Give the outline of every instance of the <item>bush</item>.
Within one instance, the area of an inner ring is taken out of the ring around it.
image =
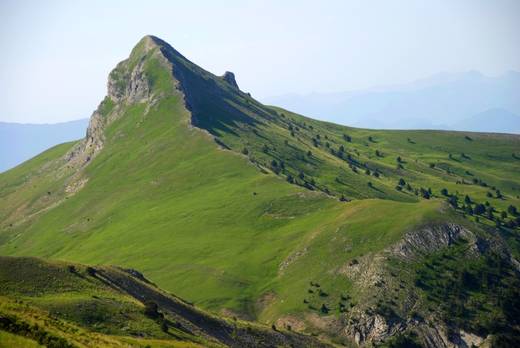
[[[457,196],[453,195],[454,196],[450,196],[447,201],[448,201],[448,202],[452,207],[456,209],[458,206],[458,200]]]
[[[166,321],[167,320],[163,320],[161,324],[161,330],[166,333],[168,332],[168,325]]]
[[[329,308],[325,305],[327,304],[322,304],[321,309],[320,309],[322,313],[327,314],[328,314],[329,310]]]
[[[156,303],[151,301],[147,301],[146,303],[145,301],[145,307],[144,312],[145,316],[150,317],[148,318],[156,319],[160,317],[161,316],[159,312],[158,311],[158,307]]]

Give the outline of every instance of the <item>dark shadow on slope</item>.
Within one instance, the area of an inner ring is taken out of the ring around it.
[[[242,92],[222,77],[215,76],[192,63],[165,42],[157,38],[153,38],[159,45],[163,54],[172,64],[172,72],[175,78],[180,82],[181,88],[184,93],[186,105],[192,114],[192,124],[207,131],[216,136],[222,135],[222,132],[228,133],[238,136],[236,129],[248,126],[254,128],[262,122],[258,117],[269,119],[275,117],[272,113],[265,110],[247,94]]]

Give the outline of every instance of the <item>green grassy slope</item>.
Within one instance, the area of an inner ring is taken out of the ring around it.
[[[382,131],[355,129],[312,120],[280,109],[264,106],[217,77],[195,66],[163,43],[146,37],[134,50],[128,60],[119,65],[110,75],[118,98],[128,92],[133,69],[141,68],[150,96],[138,101],[105,99],[98,110],[105,121],[103,149],[85,166],[79,168],[70,164],[65,155],[75,144],[60,145],[0,176],[0,254],[37,256],[95,264],[115,264],[138,269],[160,286],[207,309],[215,310],[228,309],[240,316],[271,322],[286,314],[299,315],[309,312],[309,304],[303,302],[311,282],[320,282],[332,304],[354,285],[337,270],[357,257],[381,251],[401,238],[405,232],[430,222],[449,221],[454,217],[444,207],[445,198],[439,191],[445,187],[461,201],[467,193],[474,203],[487,201],[501,213],[510,205],[519,206],[520,138],[516,136],[432,131]],[[422,198],[419,188],[431,188],[433,196],[429,199]],[[399,191],[395,188],[400,178],[412,186]],[[495,225],[494,221],[481,217],[481,222]],[[354,200],[340,203],[341,195]],[[289,174],[296,185],[287,184]],[[518,231],[510,230],[515,240]]]
[[[188,333],[175,327],[169,327],[167,332],[161,329],[161,325],[155,320],[145,315],[143,304],[127,294],[119,292],[88,272],[86,266],[60,262],[48,262],[33,258],[22,258],[0,257],[0,330],[5,330],[0,333],[1,341],[12,342],[11,346],[30,347],[42,346],[71,347],[75,346],[126,347],[134,346],[143,347],[148,345],[170,347],[199,347],[213,344],[204,338]]]
[[[254,347],[297,346],[329,347],[315,338],[280,330],[274,330],[253,323],[213,316],[158,288],[135,270],[127,270],[112,266],[95,267],[55,261],[51,262],[35,258],[0,257],[0,329],[7,340],[29,346],[36,343],[51,347],[95,346],[170,347],[202,347],[249,346]]]

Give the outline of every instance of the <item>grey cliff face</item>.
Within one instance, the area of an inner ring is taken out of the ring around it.
[[[104,140],[104,130],[108,124],[112,122],[120,116],[119,110],[121,105],[138,103],[142,102],[149,101],[151,97],[151,88],[149,80],[144,70],[145,61],[141,61],[131,68],[127,60],[118,64],[116,68],[110,73],[107,84],[107,97],[93,113],[90,119],[85,138],[76,146],[72,149],[68,155],[68,161],[74,165],[85,166],[103,148]],[[107,102],[107,99],[114,103],[114,109],[107,115],[102,115],[102,109],[103,103]],[[151,39],[146,44],[148,49],[152,49],[153,43]]]

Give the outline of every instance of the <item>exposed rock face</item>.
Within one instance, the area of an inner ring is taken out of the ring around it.
[[[95,110],[90,119],[85,138],[67,154],[68,162],[73,165],[81,167],[89,163],[99,152],[102,148],[105,140],[104,135],[104,130],[108,124],[112,122],[120,116],[120,106],[125,105],[150,101],[151,95],[151,88],[149,80],[144,70],[145,61],[142,58],[135,66],[131,66],[128,60],[121,62],[117,66],[109,75],[107,86],[107,98],[101,103],[96,111]],[[156,47],[156,45],[151,37],[146,37],[142,40],[143,52],[145,53]],[[103,104],[111,101],[114,105],[113,110],[108,114],[102,115]],[[159,50],[156,54],[160,55]]]
[[[412,231],[406,234],[402,240],[390,248],[389,251],[397,256],[407,259],[411,259],[419,254],[430,253],[445,247],[451,246],[456,241],[463,238],[472,244],[474,248],[478,251],[477,239],[474,234],[463,227],[462,226],[450,223],[436,225],[426,226],[420,229]]]
[[[223,79],[234,88],[239,89],[239,87],[236,81],[234,73],[227,71],[226,71],[223,76]]]
[[[389,326],[386,319],[380,315],[377,314],[371,315],[364,313],[360,313],[358,319],[357,325],[348,326],[344,329],[346,334],[354,339],[355,342],[359,345],[365,342],[378,342],[385,338],[390,336],[401,330],[401,325],[397,325]]]
[[[107,90],[108,88],[108,96],[115,102],[122,102],[133,103],[146,100],[150,95],[150,88],[148,80],[144,71],[144,62],[142,61],[137,64],[133,70],[129,71],[125,68],[124,63],[119,65],[109,76]]]
[[[386,298],[391,288],[398,287],[398,279],[391,277],[386,265],[389,259],[398,259],[405,263],[412,262],[420,257],[450,246],[462,237],[471,245],[468,256],[477,256],[490,244],[478,239],[474,233],[460,225],[451,223],[428,225],[408,232],[400,241],[375,255],[367,255],[354,262],[345,265],[339,269],[338,273],[345,275],[352,280],[363,297],[358,304],[345,318],[348,323],[343,330],[344,334],[357,344],[362,346],[384,341],[390,337],[411,328],[420,334],[420,339],[426,347],[467,347],[469,342],[478,343],[481,338],[461,332],[460,337],[448,339],[447,330],[445,324],[434,317],[428,318],[424,321],[417,321],[411,314],[417,302],[418,298],[412,286],[400,291],[405,298],[400,307],[406,312],[399,315],[383,316],[377,312],[377,300]]]

